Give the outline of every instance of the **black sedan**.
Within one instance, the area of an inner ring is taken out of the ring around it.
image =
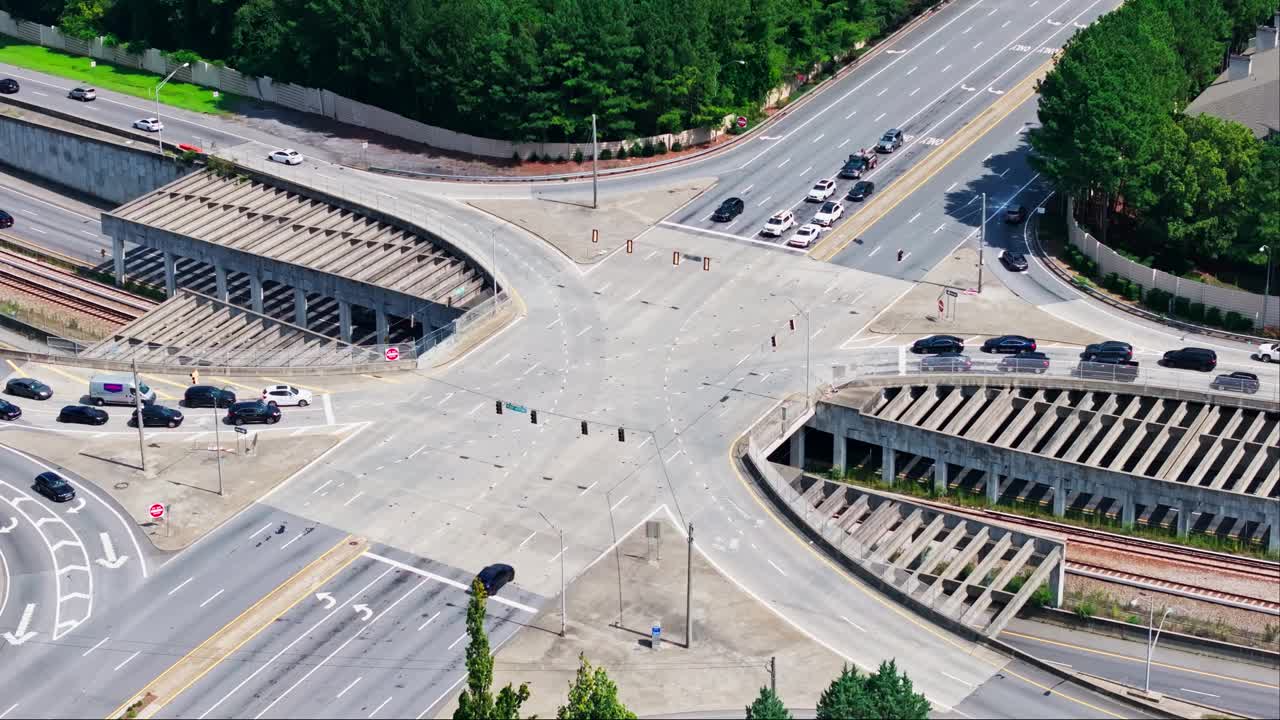
[[[14,79],[10,78],[0,79],[0,93],[7,94],[13,94],[19,92],[20,87],[18,82]]]
[[[37,492],[55,502],[66,502],[74,499],[76,495],[74,488],[64,479],[54,472],[44,472],[35,477],[33,486]]]
[[[911,353],[920,354],[959,353],[964,351],[964,340],[955,336],[943,335],[935,335],[916,340],[910,347]]]
[[[261,400],[234,403],[229,409],[226,418],[227,422],[238,426],[248,423],[262,423],[273,424],[281,420],[281,412],[276,405],[269,404]]]
[[[1047,371],[1050,365],[1050,360],[1046,354],[1041,352],[1027,351],[1003,357],[998,366],[998,370],[1002,372],[1021,372],[1043,374]]]
[[[492,596],[508,583],[514,581],[515,574],[513,568],[506,564],[493,564],[484,568],[476,577],[484,587],[486,596]]]
[[[920,371],[925,372],[965,372],[972,369],[972,360],[959,352],[947,352],[925,357],[920,360]]]
[[[5,390],[7,394],[38,400],[46,400],[52,396],[52,391],[49,386],[33,378],[13,378],[6,383]]]
[[[147,403],[142,406],[142,414],[144,426],[162,426],[172,428],[178,427],[185,420],[183,415],[179,410],[154,403]],[[135,409],[129,422],[130,426],[136,426],[139,412]]]
[[[1124,360],[1132,360],[1133,345],[1125,342],[1108,340],[1100,343],[1088,344],[1080,355],[1081,360],[1094,360],[1100,357],[1117,356]]]
[[[21,409],[16,405],[2,399],[0,399],[0,418],[7,420],[17,420],[22,414]]]
[[[93,407],[82,405],[67,405],[62,408],[57,417],[57,422],[96,425],[103,425],[108,421],[109,417],[106,411]]]
[[[711,219],[716,222],[728,222],[732,220],[742,213],[744,209],[744,202],[741,198],[733,197],[725,200],[712,215]]]
[[[1013,272],[1026,272],[1029,267],[1027,259],[1022,253],[1010,252],[1005,251],[1001,253],[1000,258],[1001,263],[1009,270]]]
[[[987,353],[1015,353],[1035,351],[1037,346],[1035,339],[1018,335],[1005,335],[987,339],[981,346],[981,351]]]
[[[14,223],[14,217],[6,211],[0,210],[0,229],[6,229],[12,227]]]
[[[1256,374],[1240,371],[1218,375],[1210,384],[1211,389],[1238,392],[1249,394],[1254,394],[1258,392],[1260,384]]]
[[[870,181],[860,181],[855,183],[847,194],[847,199],[855,201],[862,201],[869,197],[874,191],[874,183]]]

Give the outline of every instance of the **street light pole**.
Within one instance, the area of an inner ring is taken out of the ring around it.
[[[566,610],[567,604],[565,590],[565,558],[564,537],[563,530],[552,524],[546,516],[540,511],[534,510],[554,531],[558,532],[560,543],[560,588],[561,610],[561,623],[560,636],[565,637],[566,633],[567,617]]]
[[[1266,276],[1262,308],[1262,314],[1260,322],[1261,330],[1265,333],[1266,328],[1269,294],[1271,262],[1271,247],[1268,245],[1259,249],[1265,253],[1266,260],[1265,275]]]
[[[985,225],[987,220],[986,213],[986,193],[982,193],[981,223],[980,227],[979,250],[978,283],[978,292],[981,293],[983,288],[983,261],[985,242]]]
[[[595,210],[598,206],[598,194],[597,190],[598,172],[598,143],[596,121],[596,116],[593,112],[592,117],[592,142],[593,146],[592,161],[593,200],[592,207]]]
[[[160,119],[159,104],[159,95],[162,88],[179,70],[189,67],[190,62],[184,62],[180,67],[175,69],[157,85],[154,92],[155,110],[155,119],[160,123],[160,127],[158,131],[158,150],[163,155],[163,124]]]
[[[1154,599],[1146,596],[1139,596],[1147,598],[1149,613],[1148,636],[1144,692],[1150,694],[1150,683],[1152,655],[1164,623],[1168,616],[1174,612],[1172,608],[1165,607],[1159,627],[1154,626]],[[1141,603],[1137,598],[1129,603],[1134,607],[1140,607]]]
[[[146,467],[144,429],[144,421],[142,409],[141,390],[140,382],[138,377],[136,359],[131,361],[132,366],[133,388],[135,400],[135,412],[139,443],[141,468],[145,473]]]

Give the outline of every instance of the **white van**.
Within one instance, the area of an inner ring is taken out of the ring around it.
[[[136,403],[134,382],[130,375],[95,375],[90,380],[90,386],[89,395],[93,404],[100,406],[107,404],[124,405],[132,405]],[[145,403],[153,403],[156,398],[155,391],[145,384],[140,384],[141,399]]]

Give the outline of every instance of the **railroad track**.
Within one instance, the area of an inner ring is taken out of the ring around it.
[[[155,302],[134,296],[107,285],[89,280],[62,269],[7,250],[0,249],[0,284],[29,294],[51,303],[112,323],[124,324],[134,320],[156,306]]]
[[[1066,564],[1066,572],[1110,582],[1114,582],[1134,587],[1147,588],[1167,593],[1276,615],[1280,615],[1280,602],[1222,591],[1217,589],[1145,576],[1102,566],[1068,560]]]

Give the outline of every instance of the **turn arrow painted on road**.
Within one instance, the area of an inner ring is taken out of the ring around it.
[[[104,558],[99,558],[94,561],[105,568],[116,569],[122,566],[128,559],[127,555],[117,556],[110,535],[106,532],[101,532],[100,537],[103,548]]]
[[[37,632],[26,630],[30,624],[36,607],[36,603],[28,603],[25,607],[16,629],[16,633],[6,632],[1,636],[11,645],[19,646],[37,635]]]

